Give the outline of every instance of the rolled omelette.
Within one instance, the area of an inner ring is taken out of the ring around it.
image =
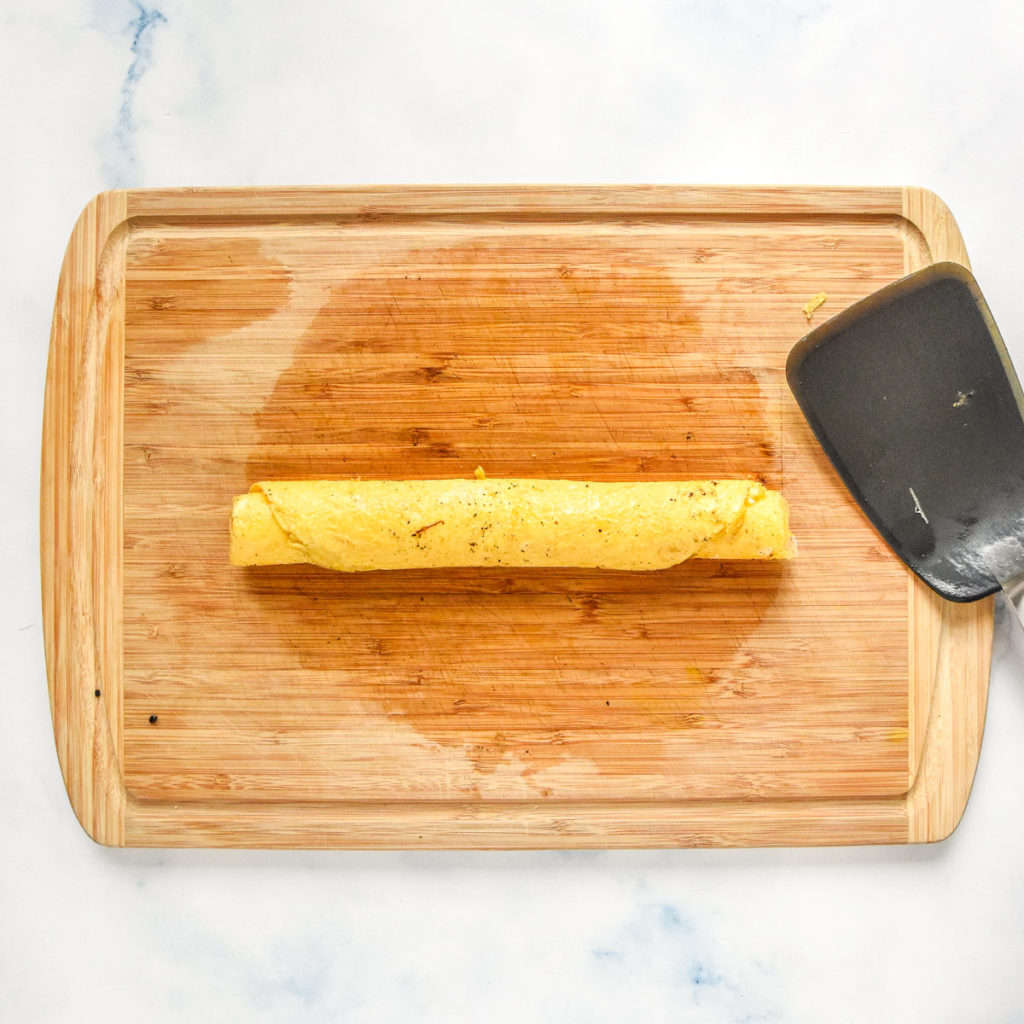
[[[233,501],[230,532],[230,561],[237,566],[307,563],[342,572],[457,567],[575,567],[640,571],[664,569],[692,558],[725,559],[785,559],[796,550],[788,525],[788,506],[783,496],[754,480],[720,480],[681,482],[589,482],[566,480],[493,478],[426,480],[320,480],[259,482]]]

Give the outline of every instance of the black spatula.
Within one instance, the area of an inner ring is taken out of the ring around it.
[[[810,333],[793,348],[786,367],[789,384],[817,437],[856,500],[892,548],[914,572],[942,596],[953,601],[974,601],[1003,588],[1024,626],[1024,395],[994,321],[974,277],[960,264],[939,263],[906,277],[864,299]]]

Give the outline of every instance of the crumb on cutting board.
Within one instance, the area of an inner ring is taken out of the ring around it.
[[[823,292],[818,292],[811,297],[803,307],[803,312],[808,321],[812,320],[813,314],[827,301],[827,294]]]

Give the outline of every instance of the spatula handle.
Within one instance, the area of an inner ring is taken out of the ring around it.
[[[1024,628],[1024,571],[1008,579],[1000,581],[1000,585],[1022,628]]]

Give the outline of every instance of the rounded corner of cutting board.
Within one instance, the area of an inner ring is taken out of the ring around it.
[[[945,601],[915,579],[914,583],[925,596],[924,631],[934,630],[933,682],[918,769],[905,798],[908,843],[927,843],[945,840],[955,831],[965,812],[978,765],[986,715],[994,619],[994,598],[962,604]]]
[[[970,265],[965,242],[950,207],[936,192],[921,186],[903,186],[902,191],[902,217],[919,232],[927,248],[929,255],[927,262],[938,262],[949,261],[958,263],[970,269]]]
[[[80,212],[70,233],[60,274],[61,283],[66,283],[66,279],[77,274],[89,262],[98,261],[112,234],[129,219],[128,203],[129,191],[124,189],[108,189],[99,192],[86,202]]]
[[[72,810],[78,823],[89,840],[100,846],[108,848],[120,848],[125,846],[124,829],[125,806],[123,800],[113,799],[113,806],[96,807],[94,800],[83,796],[81,791],[74,791],[72,783],[63,764],[62,773]]]
[[[111,748],[109,729],[100,708],[90,722],[73,721],[74,700],[54,699],[61,689],[55,683],[77,681],[60,679],[47,672],[50,682],[52,721],[57,757],[67,797],[76,819],[88,838],[99,845],[110,847],[125,846],[124,830],[128,807],[119,764]]]

